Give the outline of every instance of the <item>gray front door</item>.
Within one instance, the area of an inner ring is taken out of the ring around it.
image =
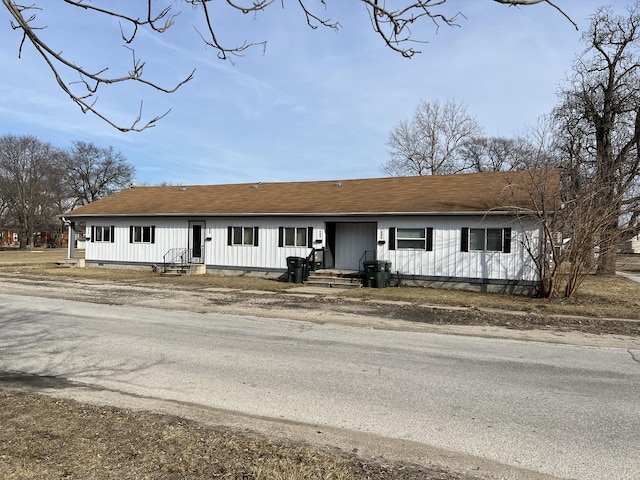
[[[189,221],[189,246],[191,253],[191,263],[201,264],[204,263],[204,244],[205,222],[201,221]]]
[[[346,270],[361,270],[360,261],[363,257],[366,250],[375,256],[376,242],[377,223],[336,223],[335,244],[335,268]]]

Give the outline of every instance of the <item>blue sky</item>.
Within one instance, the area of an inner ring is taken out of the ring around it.
[[[19,34],[11,30],[6,10],[0,10],[3,44],[0,61],[0,134],[33,135],[58,147],[69,147],[74,140],[90,141],[99,146],[114,146],[135,168],[139,184],[199,184],[364,178],[384,176],[380,168],[388,158],[387,138],[394,125],[411,117],[420,100],[464,102],[488,135],[513,136],[524,130],[556,105],[558,88],[571,70],[573,59],[584,49],[579,33],[559,12],[545,4],[523,7],[508,7],[489,0],[448,0],[448,13],[461,10],[460,28],[441,27],[436,31],[428,21],[413,29],[415,37],[429,41],[412,60],[388,50],[371,28],[364,6],[356,0],[329,0],[326,15],[339,21],[342,27],[338,32],[327,29],[309,29],[295,1],[287,1],[284,11],[278,2],[258,16],[222,15],[219,32],[224,42],[268,40],[266,51],[256,47],[232,62],[217,60],[215,51],[205,46],[193,26],[201,21],[189,7],[183,7],[174,27],[161,36],[140,32],[135,54],[145,61],[148,78],[170,87],[196,67],[196,78],[171,96],[130,84],[106,89],[100,92],[97,106],[120,123],[130,124],[143,100],[146,118],[171,110],[155,127],[141,132],[120,133],[94,116],[82,113],[57,86],[51,74],[30,46],[25,46],[18,60]],[[109,65],[115,74],[128,69],[131,53],[122,47],[117,22],[96,20],[78,9],[70,9],[59,2],[47,1],[37,19],[54,50],[63,50],[84,66],[97,70]],[[555,0],[583,31],[588,25],[588,17],[606,2],[591,0]],[[615,1],[617,9],[627,3]]]

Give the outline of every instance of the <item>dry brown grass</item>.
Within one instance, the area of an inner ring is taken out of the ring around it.
[[[324,452],[306,445],[270,441],[260,436],[235,432],[225,428],[213,428],[176,417],[102,406],[95,406],[28,393],[0,389],[0,470],[3,479],[80,479],[84,480],[101,479],[182,479],[276,480],[321,479],[344,480],[420,479],[453,480],[463,477],[441,469],[363,461],[355,456]]]
[[[367,297],[374,294],[376,298],[383,298],[391,300],[409,301],[414,303],[444,305],[457,305],[475,308],[493,308],[520,311],[599,317],[640,319],[640,283],[621,277],[603,277],[591,275],[585,281],[575,299],[544,299],[505,294],[481,293],[453,290],[444,290],[414,287],[390,288],[373,290],[367,289],[354,291],[349,294],[358,297]]]
[[[546,313],[615,318],[640,318],[640,284],[621,277],[607,277],[589,276],[585,281],[576,298],[571,300],[559,299],[549,300],[512,295],[479,293],[464,291],[411,287],[376,289],[360,289],[340,292],[341,295],[359,298],[407,301],[420,304],[453,305]],[[95,279],[117,282],[149,283],[201,288],[229,288],[245,290],[258,290],[279,291],[291,288],[291,284],[254,276],[218,276],[210,275],[183,277],[164,277],[149,270],[106,268],[62,269],[55,267],[55,263],[66,258],[66,249],[46,249],[34,251],[0,251],[0,271],[16,272],[27,275],[40,275]],[[621,257],[621,267],[633,272],[640,264],[640,257]]]
[[[67,255],[67,250],[62,248],[46,249],[20,250],[13,248],[2,248],[0,251],[0,267],[33,266],[41,266],[52,265],[59,261],[63,261]]]

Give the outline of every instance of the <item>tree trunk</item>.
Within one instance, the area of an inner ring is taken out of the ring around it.
[[[28,233],[23,231],[19,233],[19,249],[22,250],[26,250],[28,246]]]
[[[616,221],[616,225],[611,225],[607,230],[605,236],[600,243],[600,249],[598,259],[598,265],[596,271],[596,275],[615,275],[616,270],[618,230],[618,226]]]
[[[616,269],[616,261],[617,255],[614,250],[610,250],[604,254],[601,253],[600,260],[596,272],[597,275],[615,275]]]
[[[19,227],[18,231],[19,237],[19,249],[22,250],[29,249],[33,249],[34,234],[33,233],[34,229],[29,221],[23,223],[23,225]]]

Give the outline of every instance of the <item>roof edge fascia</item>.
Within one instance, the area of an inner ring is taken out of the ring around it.
[[[487,211],[463,211],[459,212],[439,211],[411,212],[344,212],[338,213],[334,212],[312,213],[305,212],[293,213],[212,213],[195,212],[191,213],[137,213],[115,214],[64,214],[60,217],[71,218],[108,218],[149,217],[157,218],[164,217],[276,217],[355,217],[388,216],[464,216],[491,215],[502,216],[525,215],[533,215],[537,212],[526,210],[510,210],[506,211],[498,210],[491,210]]]

